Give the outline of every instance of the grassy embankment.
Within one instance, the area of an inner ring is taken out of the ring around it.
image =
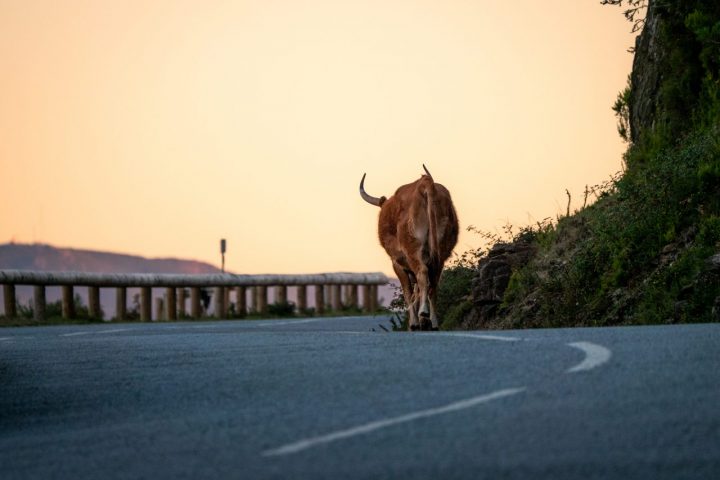
[[[537,253],[528,264],[513,272],[496,320],[479,327],[510,328],[718,321],[720,292],[718,266],[711,258],[720,251],[720,4],[685,0],[662,6],[662,20],[655,39],[664,50],[659,86],[650,100],[631,83],[619,96],[613,108],[619,119],[619,132],[629,143],[624,158],[624,170],[605,185],[593,189],[598,200],[571,215],[524,228],[503,241],[529,240],[537,246]],[[472,307],[471,282],[477,263],[487,254],[484,250],[468,252],[445,270],[439,293],[445,329],[458,327]],[[655,106],[650,127],[630,134],[630,114],[635,102],[651,101]]]

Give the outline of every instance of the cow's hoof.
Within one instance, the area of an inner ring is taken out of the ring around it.
[[[418,325],[410,325],[410,331],[416,331],[420,330],[420,326]]]
[[[431,327],[431,331],[439,331],[439,328],[437,327]]]

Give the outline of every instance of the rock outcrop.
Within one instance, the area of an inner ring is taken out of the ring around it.
[[[630,132],[630,138],[633,143],[638,141],[642,132],[652,130],[658,117],[659,103],[658,93],[661,85],[663,68],[668,52],[658,40],[659,32],[662,22],[662,13],[651,3],[648,9],[642,33],[636,37],[635,52],[632,71],[630,78],[632,89],[629,112]]]
[[[501,243],[495,244],[484,258],[480,260],[472,283],[471,302],[473,306],[463,320],[463,327],[468,328],[481,328],[486,327],[497,318],[507,288],[513,272],[517,269],[527,264],[537,251],[537,245],[527,241],[519,240],[512,243]]]

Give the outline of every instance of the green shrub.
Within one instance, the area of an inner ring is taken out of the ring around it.
[[[291,302],[278,302],[271,304],[267,305],[267,315],[274,317],[289,317],[294,316],[295,312],[295,304]]]

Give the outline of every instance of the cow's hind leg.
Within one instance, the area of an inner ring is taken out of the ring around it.
[[[428,291],[429,287],[428,269],[426,265],[422,262],[415,261],[410,265],[414,272],[416,272],[416,292],[414,300],[418,306],[418,314],[420,325],[422,329],[429,329],[429,325],[431,322],[431,314]]]
[[[406,271],[404,267],[393,262],[393,268],[400,282],[408,315],[408,326],[409,330],[419,330],[419,324],[417,314],[416,296],[414,292],[416,286],[413,281],[410,274]]]

